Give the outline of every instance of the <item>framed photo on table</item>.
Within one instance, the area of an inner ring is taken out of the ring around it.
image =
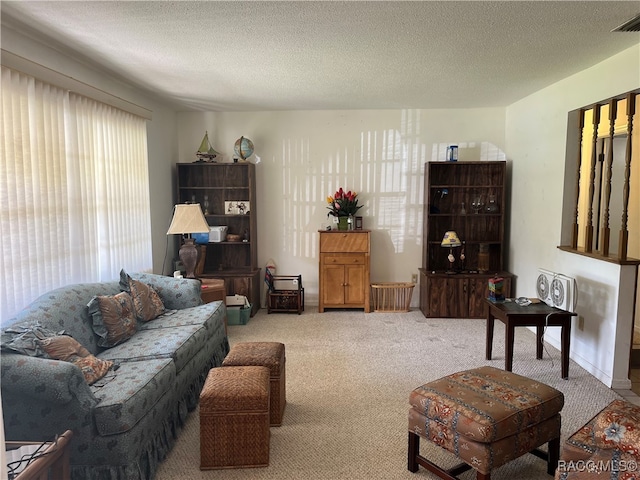
[[[225,215],[243,215],[249,213],[250,209],[250,203],[247,199],[246,201],[225,201]]]
[[[355,221],[355,229],[358,230],[362,230],[363,228],[363,217],[359,216],[356,216]]]

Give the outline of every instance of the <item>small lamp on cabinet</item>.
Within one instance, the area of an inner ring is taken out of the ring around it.
[[[462,245],[460,239],[455,231],[447,231],[444,236],[441,245],[443,247],[448,247],[449,249],[448,259],[449,263],[449,268],[446,273],[451,274],[456,273],[454,269],[455,258],[453,254],[453,247],[459,247]]]
[[[186,278],[196,278],[195,273],[195,269],[198,257],[198,252],[195,246],[195,242],[191,235],[193,233],[209,233],[209,226],[203,215],[199,204],[179,204],[174,206],[174,211],[172,220],[166,235],[175,234],[187,235],[179,251],[179,257],[185,268],[186,274]]]

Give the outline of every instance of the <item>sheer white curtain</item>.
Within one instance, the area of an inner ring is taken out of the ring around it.
[[[2,323],[42,293],[68,283],[116,280],[121,267],[131,271],[150,270],[152,265],[148,169],[145,120],[114,108],[41,82],[21,73],[2,67],[0,95],[1,112],[0,117],[0,234],[2,281],[0,288],[0,317]]]

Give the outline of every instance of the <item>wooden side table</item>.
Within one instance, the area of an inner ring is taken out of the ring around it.
[[[226,304],[226,294],[225,281],[222,279],[204,278],[200,278],[201,284],[201,297],[204,303],[210,303],[214,301],[221,301]],[[227,332],[227,317],[225,314],[225,332]]]
[[[486,337],[486,359],[491,361],[494,324],[496,318],[505,324],[506,333],[505,338],[505,370],[512,371],[513,359],[514,332],[516,327],[536,327],[536,358],[541,360],[543,352],[543,335],[545,326],[561,326],[561,370],[563,379],[568,379],[571,322],[571,318],[577,313],[565,311],[549,306],[542,302],[521,306],[512,301],[496,302],[485,299],[488,306]]]
[[[223,279],[201,278],[201,297],[204,303],[208,303],[219,300],[225,302],[226,298],[226,294],[225,283]]]
[[[39,480],[43,479],[58,480],[70,480],[70,466],[69,443],[73,435],[72,431],[68,430],[57,438],[55,442],[51,442],[40,456],[32,461],[29,465],[16,476],[14,480]],[[30,445],[39,445],[39,442],[24,442],[6,441],[6,449],[14,449]]]

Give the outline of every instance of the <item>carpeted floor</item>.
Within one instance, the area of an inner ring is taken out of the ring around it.
[[[415,475],[407,471],[407,417],[409,392],[422,384],[453,372],[485,365],[504,368],[504,329],[501,323],[496,324],[493,361],[485,360],[485,322],[481,320],[427,319],[418,310],[407,313],[364,313],[360,311],[333,311],[319,314],[314,306],[308,306],[304,314],[267,314],[263,308],[246,326],[229,326],[230,344],[245,341],[279,341],[286,345],[287,404],[282,427],[271,427],[270,466],[265,468],[199,471],[199,411],[192,412],[173,449],[156,474],[156,480],[226,479],[321,480],[345,479],[354,480],[432,479],[437,477],[421,468]],[[619,396],[572,361],[568,380],[560,379],[560,352],[548,345],[543,360],[535,360],[535,335],[527,329],[516,329],[513,371],[557,388],[565,394],[565,405],[562,411],[562,441],[576,430],[611,401]],[[493,471],[492,480],[549,480],[545,462],[530,454]],[[456,463],[455,457],[423,440],[420,447],[426,456],[447,467]],[[475,479],[474,472],[466,472],[460,478]]]

